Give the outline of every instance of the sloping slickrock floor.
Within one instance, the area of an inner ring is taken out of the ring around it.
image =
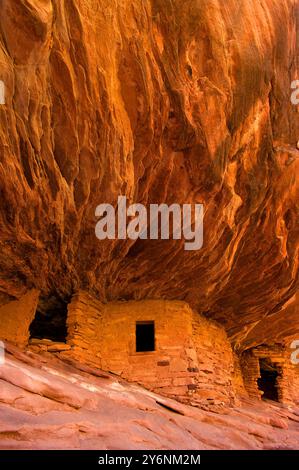
[[[205,411],[167,399],[152,393],[136,385],[127,383],[115,376],[74,363],[68,363],[49,353],[40,355],[30,352],[23,352],[12,346],[7,347],[5,364],[0,367],[0,449],[101,449],[105,450],[124,449],[299,449],[299,410],[284,408],[280,405],[269,402],[259,403],[251,401],[244,402],[240,408],[224,409],[219,413]]]

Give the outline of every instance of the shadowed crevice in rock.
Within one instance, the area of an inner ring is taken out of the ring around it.
[[[44,299],[40,299],[37,307],[34,319],[29,327],[30,339],[49,339],[56,342],[66,342],[67,334],[67,315],[68,303],[56,298],[54,296]]]

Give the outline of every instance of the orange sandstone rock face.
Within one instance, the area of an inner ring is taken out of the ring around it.
[[[6,364],[0,368],[0,449],[192,449],[196,450],[211,449],[270,449],[293,450],[299,447],[298,411],[285,409],[281,405],[272,403],[262,404],[246,400],[241,408],[226,408],[223,414],[201,410],[158,395],[99,370],[81,366],[74,361],[70,364],[46,353],[38,355],[30,352],[23,353],[7,344]]]
[[[122,2],[107,0],[42,0],[3,0],[1,5],[0,78],[6,85],[6,104],[0,107],[0,306],[23,296],[29,289],[40,289],[43,297],[55,294],[65,299],[82,287],[103,302],[108,300],[157,298],[185,300],[195,309],[222,324],[235,344],[241,349],[296,333],[299,327],[298,304],[295,295],[298,289],[298,152],[296,145],[299,136],[298,109],[290,101],[290,82],[298,76],[298,49],[296,45],[298,0],[252,0],[248,2],[222,1],[138,0]],[[120,194],[126,195],[130,203],[201,203],[205,204],[204,247],[198,252],[184,252],[183,241],[140,241],[120,240],[99,242],[94,234],[96,206],[103,202],[115,204]]]
[[[18,300],[12,301],[0,307],[0,336],[1,340],[8,340],[20,346],[27,346],[29,335],[29,328],[34,318],[39,296],[39,292],[36,290],[32,290],[23,296]]]

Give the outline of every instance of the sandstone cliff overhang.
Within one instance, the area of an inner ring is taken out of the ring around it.
[[[296,333],[299,327],[298,304],[298,152],[296,145],[299,135],[298,108],[290,102],[291,81],[298,78],[298,0],[253,0],[249,2],[176,0],[137,0],[117,3],[109,1],[2,0],[0,24],[0,79],[6,84],[5,103],[0,108],[0,305],[19,298],[31,288],[40,289],[45,300],[53,295],[65,300],[81,287],[102,300],[159,298],[185,300],[195,309],[222,324],[238,348],[242,349]],[[152,203],[205,203],[205,245],[199,252],[185,253],[182,243],[175,241],[138,241],[122,240],[99,242],[94,233],[96,206],[103,202],[115,203],[121,193],[131,202]]]

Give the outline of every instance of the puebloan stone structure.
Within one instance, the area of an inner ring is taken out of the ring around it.
[[[241,358],[241,366],[246,389],[251,397],[259,398],[263,397],[278,401],[287,405],[299,402],[298,390],[299,386],[299,365],[292,364],[291,359],[291,351],[288,345],[275,344],[273,345],[262,345],[248,351],[244,352]]]
[[[35,289],[18,301],[11,301],[0,309],[0,314],[6,314],[8,324],[1,326],[0,335],[3,339],[23,347],[29,347],[34,351],[58,353],[61,357],[74,359],[81,363],[114,373],[130,381],[140,384],[153,391],[203,408],[238,404],[240,397],[266,398],[278,401],[287,405],[298,403],[299,367],[291,364],[290,351],[284,344],[260,346],[238,354],[234,351],[225,331],[222,327],[193,311],[186,302],[161,300],[125,301],[102,303],[86,292],[80,291],[73,296],[65,313],[65,341],[56,341],[58,332],[55,324],[48,323],[46,331],[43,324],[47,318],[41,319],[39,312],[38,292]],[[20,327],[20,316],[22,316],[22,327]]]
[[[112,302],[105,305],[94,301],[86,293],[78,293],[69,305],[68,316],[68,333],[67,342],[72,348],[72,353],[80,360],[87,360],[105,370],[111,371],[129,380],[137,382],[160,393],[181,398],[191,396],[208,404],[231,403],[234,396],[232,384],[233,357],[229,341],[223,329],[193,312],[186,303],[178,301],[151,300],[124,302]]]

